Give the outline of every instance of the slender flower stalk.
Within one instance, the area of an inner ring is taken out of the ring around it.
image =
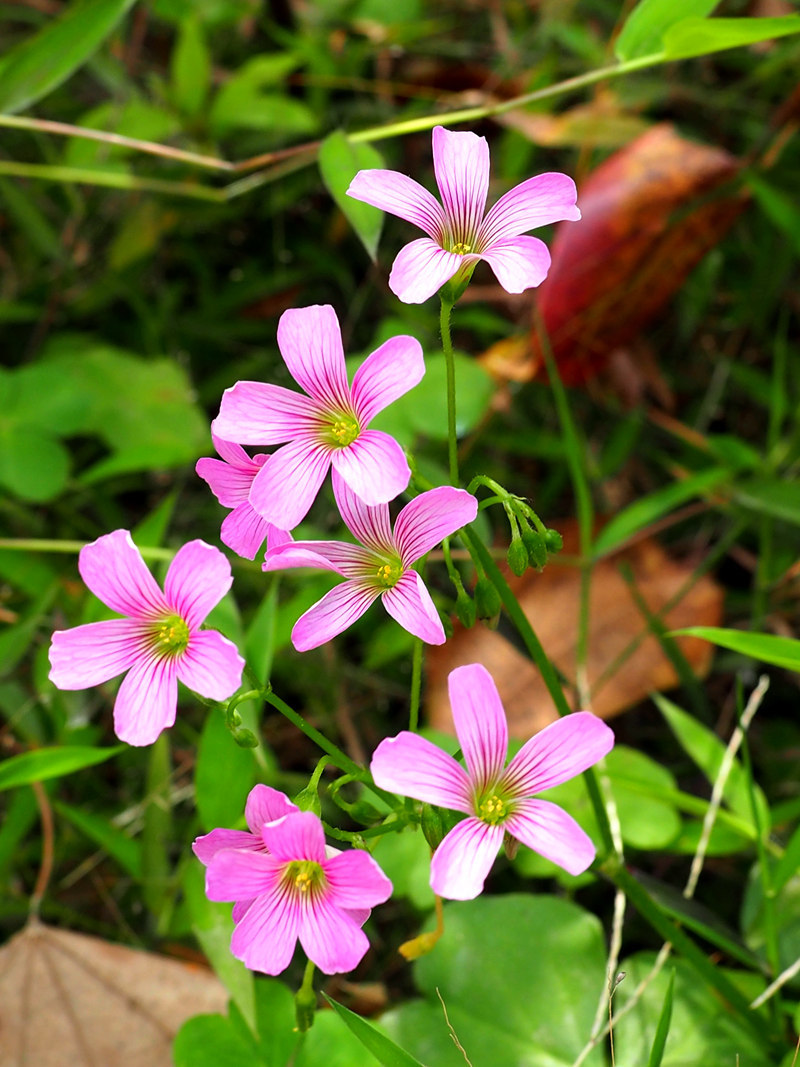
[[[205,457],[196,462],[196,473],[206,481],[219,502],[225,507],[233,509],[223,522],[220,533],[222,542],[242,557],[253,560],[264,542],[273,547],[291,540],[291,534],[266,521],[253,507],[249,500],[250,489],[256,476],[269,458],[265,453],[250,457],[240,445],[226,441],[212,434],[213,445],[221,458]]]
[[[416,497],[402,509],[392,530],[388,505],[369,506],[357,497],[341,478],[334,474],[333,482],[334,494],[344,522],[360,544],[319,541],[298,541],[282,545],[268,552],[262,569],[268,571],[300,567],[309,567],[332,570],[347,580],[330,591],[298,620],[292,631],[292,642],[299,652],[317,647],[343,631],[362,615],[376,599],[380,598],[388,613],[407,630],[428,643],[440,644],[445,641],[444,630],[428,590],[413,565],[443,539],[475,519],[477,512],[477,500],[465,491],[447,486],[435,488]]]
[[[321,821],[313,812],[300,812],[284,795],[265,786],[256,786],[247,800],[246,815],[249,831],[215,830],[194,842],[194,851],[206,866],[206,894],[211,901],[234,901],[231,952],[253,970],[276,976],[289,966],[298,940],[309,958],[326,974],[350,971],[360,962],[370,945],[361,928],[373,907],[389,899],[393,887],[369,853],[359,849],[342,852],[326,848]]]
[[[585,870],[596,856],[590,838],[562,808],[535,795],[572,778],[602,758],[613,747],[614,735],[608,726],[589,712],[578,712],[557,720],[528,741],[505,767],[508,744],[507,722],[494,681],[483,666],[473,663],[450,672],[449,693],[456,733],[466,762],[466,768],[429,741],[408,731],[383,741],[375,751],[370,769],[378,787],[467,815],[444,838],[432,858],[430,885],[436,894],[450,899],[471,899],[479,895],[505,835],[524,844],[575,875]]]
[[[385,432],[368,429],[369,423],[379,412],[418,383],[425,372],[421,347],[413,337],[402,335],[390,339],[373,352],[356,371],[351,387],[348,383],[339,322],[332,307],[326,305],[286,310],[278,326],[278,345],[289,372],[305,393],[299,393],[274,384],[241,381],[226,391],[212,429],[218,437],[244,445],[281,445],[254,476],[248,500],[260,517],[282,530],[291,530],[304,518],[331,466],[365,504],[373,506],[390,501],[407,487],[411,472],[399,443]]]
[[[427,236],[408,243],[395,258],[389,280],[390,289],[404,302],[420,304],[452,280],[457,289],[466,284],[479,259],[488,262],[501,286],[513,294],[541,284],[550,267],[550,255],[542,240],[525,235],[528,230],[558,221],[580,219],[574,181],[562,173],[545,173],[528,179],[510,190],[486,213],[490,169],[489,150],[486,140],[470,132],[451,132],[438,125],[433,129],[433,162],[441,203],[417,181],[399,172],[380,169],[358,171],[347,194],[417,225]]]
[[[107,607],[127,617],[83,625],[53,634],[50,652],[50,678],[58,688],[72,690],[98,685],[127,671],[117,694],[114,710],[114,730],[120,739],[132,745],[150,745],[164,729],[173,725],[176,716],[178,680],[204,697],[220,701],[229,698],[241,684],[243,661],[234,644],[215,631],[199,629],[207,614],[232,586],[230,563],[219,550],[197,539],[179,549],[168,568],[163,593],[147,568],[128,531],[116,530],[83,547],[79,556],[79,571],[86,585]]]

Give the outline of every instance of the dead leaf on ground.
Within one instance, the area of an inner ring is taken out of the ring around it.
[[[172,1064],[171,1045],[176,1032],[187,1018],[200,1013],[224,1012],[229,998],[223,986],[208,969],[32,921],[0,950],[0,1067],[168,1067]]]
[[[731,186],[740,166],[736,159],[721,149],[685,140],[668,124],[657,125],[606,159],[580,184],[578,202],[583,217],[579,223],[561,223],[551,246],[552,264],[547,278],[537,291],[536,301],[565,384],[580,384],[606,368],[611,353],[626,346],[656,317],[710,248],[717,244],[746,204],[745,194]],[[513,380],[529,380],[542,370],[543,361],[535,328],[521,346],[495,354],[491,348],[481,359],[490,370],[501,374],[504,364],[511,364]]]
[[[624,563],[631,568],[636,589],[652,612],[658,613],[691,577],[692,567],[671,559],[655,540],[646,539],[596,563],[591,586],[588,679],[593,692],[591,710],[606,719],[643,700],[652,690],[666,690],[678,684],[675,670],[652,635],[619,568]],[[500,633],[480,626],[467,630],[457,625],[453,639],[428,651],[428,686],[426,702],[429,725],[452,733],[453,727],[447,691],[447,676],[454,667],[473,662],[481,662],[495,678],[506,712],[512,737],[527,738],[558,716],[541,676],[529,657]],[[580,589],[579,570],[555,557],[541,574],[529,571],[522,579],[508,579],[549,658],[567,679],[574,680]],[[662,618],[669,630],[696,625],[720,625],[724,590],[708,575],[696,581],[681,601]],[[713,654],[712,645],[695,638],[681,637],[676,642],[698,677],[708,672]],[[635,651],[606,682],[596,685],[606,670],[635,638],[641,641]],[[577,539],[575,523],[556,525],[565,538],[565,552],[575,551]]]

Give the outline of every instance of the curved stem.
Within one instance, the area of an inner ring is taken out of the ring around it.
[[[421,638],[415,638],[412,656],[412,673],[410,699],[409,722],[409,729],[412,733],[418,730],[419,717],[422,663],[422,642]]]

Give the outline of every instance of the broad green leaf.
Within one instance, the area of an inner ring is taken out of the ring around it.
[[[21,499],[33,502],[49,501],[59,495],[66,486],[69,474],[69,454],[57,440],[45,432],[26,426],[8,429],[0,425],[0,483]]]
[[[227,728],[222,711],[215,709],[209,712],[202,732],[198,750],[195,772],[196,803],[202,826],[206,832],[218,827],[236,828],[242,817],[247,796],[254,782],[256,769],[253,749],[244,748],[238,745]]]
[[[785,235],[793,246],[797,255],[800,255],[800,210],[795,200],[785,193],[766,182],[762,178],[751,174],[747,176],[746,183],[754,194],[757,202],[767,216],[778,229]]]
[[[711,468],[658,490],[632,503],[611,519],[601,531],[594,546],[595,556],[604,555],[631,536],[690,499],[713,491],[730,477],[730,472],[724,468]]]
[[[438,1067],[464,1067],[465,1058],[453,1043],[436,989],[442,993],[450,1023],[473,1067],[497,1067],[502,1064],[554,1067],[573,1063],[591,1030],[599,993],[605,985],[606,956],[601,925],[595,916],[560,898],[526,893],[491,896],[445,905],[445,935],[432,952],[414,963],[415,981],[425,1000],[411,1002],[382,1017],[381,1025],[392,1039],[422,1063]],[[603,1049],[597,1048],[584,1061],[585,1067],[595,1067],[606,1062]]]
[[[172,1050],[174,1067],[252,1067],[266,1067],[265,1061],[258,1056],[253,1044],[235,1029],[226,1017],[219,1015],[197,1015],[187,1020],[181,1027],[174,1040]]]
[[[741,507],[760,515],[767,515],[800,526],[800,483],[791,482],[786,479],[761,479],[747,483],[741,481],[734,488],[731,494],[732,500]]]
[[[331,998],[327,996],[325,998],[338,1015],[364,1046],[383,1067],[423,1067],[418,1060],[411,1056],[368,1022]]]
[[[141,851],[139,842],[114,826],[108,819],[81,808],[77,808],[62,801],[55,800],[54,806],[59,815],[66,819],[82,833],[111,856],[135,879],[141,878]]]
[[[679,958],[674,961],[674,988],[671,1023],[660,1067],[717,1067],[738,1062],[749,1067],[771,1067],[775,1062],[769,1051],[737,1013],[722,1010],[715,991],[697,980],[697,973],[687,961]],[[672,977],[663,969],[646,987],[635,1008],[615,1023],[614,1034],[617,1067],[637,1067],[647,1064]],[[614,1002],[618,1011],[623,1008],[639,985],[651,972],[655,959],[655,953],[643,952],[622,961],[621,966],[627,976],[617,989]],[[765,983],[760,976],[726,969],[725,974],[740,984],[748,979],[747,994],[750,1000],[763,989]]]
[[[115,746],[111,748],[100,748],[85,746],[61,746],[63,747],[41,748],[7,758],[0,763],[0,791],[69,774],[100,763],[116,755],[123,750],[124,746]]]
[[[179,110],[189,117],[194,118],[200,113],[209,90],[211,82],[211,59],[199,18],[195,16],[182,21],[178,38],[171,57],[172,97]]]
[[[675,23],[691,16],[704,16],[710,14],[717,5],[720,0],[640,0],[628,17],[615,43],[615,53],[618,59],[624,61],[660,52],[665,31]]]
[[[427,911],[434,907],[435,899],[430,884],[431,850],[421,831],[408,828],[402,832],[387,834],[378,838],[373,850],[374,857],[393,884],[393,896],[398,897],[407,897],[418,911]]]
[[[667,1037],[669,1033],[672,1014],[675,972],[673,967],[670,972],[669,982],[649,1057],[647,1067],[661,1067]]]
[[[676,737],[686,752],[704,774],[712,786],[716,782],[727,746],[708,728],[662,695],[654,693],[652,697]],[[746,772],[741,763],[733,760],[723,792],[723,798],[734,812],[749,823],[753,824],[753,814]],[[769,808],[762,790],[753,784],[762,833],[770,826]]]
[[[694,636],[708,641],[721,647],[759,660],[772,665],[800,672],[800,640],[773,635],[741,631],[723,628],[701,626],[675,631],[676,635]]]
[[[212,103],[209,115],[209,124],[215,135],[221,136],[234,128],[247,128],[283,133],[310,134],[318,128],[318,118],[306,104],[280,92],[287,75],[301,63],[301,57],[289,52],[262,55],[249,60],[220,88]]]
[[[624,745],[618,745],[608,754],[606,766],[617,805],[624,843],[640,849],[653,849],[666,848],[680,834],[681,822],[672,796],[677,783],[671,773],[664,767],[644,754]],[[639,791],[643,786],[648,792]]]
[[[36,34],[24,40],[4,56],[0,64],[0,112],[15,113],[27,107],[57,87],[88,60],[110,34],[135,0],[77,0],[56,18],[50,18]]]
[[[800,826],[793,833],[786,846],[783,854],[774,869],[772,878],[775,891],[779,892],[789,879],[795,876],[800,868]]]
[[[703,18],[686,18],[672,25],[664,35],[664,53],[666,58],[672,60],[704,55],[731,48],[743,46],[800,32],[800,15],[788,15],[783,17]]]
[[[342,130],[337,130],[324,139],[320,147],[318,161],[323,181],[337,205],[353,227],[374,263],[383,223],[384,213],[377,208],[348,196],[346,192],[353,178],[360,170],[382,168],[383,162],[382,157],[375,148],[368,144],[353,143]]]

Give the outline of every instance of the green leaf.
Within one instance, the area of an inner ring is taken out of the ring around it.
[[[406,1052],[364,1019],[326,995],[325,998],[334,1010],[365,1047],[383,1067],[424,1067],[417,1060]]]
[[[788,239],[793,246],[797,255],[800,255],[800,210],[792,198],[761,179],[752,174],[747,176],[746,183],[754,194],[756,201],[770,220]]]
[[[324,139],[320,147],[318,161],[323,181],[337,205],[353,227],[373,262],[375,261],[385,213],[377,208],[348,196],[346,191],[353,178],[360,170],[381,168],[384,164],[380,153],[369,144],[353,143],[342,130],[337,130]]]
[[[199,19],[194,16],[182,21],[179,36],[171,58],[172,97],[178,109],[190,118],[194,118],[201,112],[211,84],[211,58]]]
[[[143,830],[141,836],[142,886],[145,903],[160,924],[168,918],[166,904],[168,899],[171,868],[169,852],[172,837],[171,786],[171,764],[169,738],[167,733],[163,731],[149,749],[148,758]]]
[[[736,485],[731,495],[736,504],[759,515],[765,515],[800,526],[800,484],[791,482],[786,479],[760,479],[746,483],[742,482]]]
[[[198,1015],[189,1019],[182,1025],[175,1038],[172,1051],[175,1067],[241,1067],[246,1064],[250,1067],[264,1067],[265,1061],[260,1058],[254,1059],[254,1046],[233,1027],[228,1019],[219,1015]]]
[[[708,641],[721,647],[759,660],[772,665],[800,672],[800,640],[773,635],[754,633],[723,628],[699,626],[676,631],[676,635],[694,636]]]
[[[21,499],[34,502],[42,502],[54,499],[66,486],[69,474],[69,454],[59,442],[43,431],[26,426],[8,429],[0,426],[0,483]]]
[[[781,17],[761,18],[755,17],[706,19],[693,17],[684,19],[671,26],[664,35],[664,53],[666,58],[672,60],[704,55],[731,48],[743,46],[800,32],[800,15],[790,15]]]
[[[660,52],[665,31],[675,23],[689,16],[702,16],[710,14],[717,5],[720,0],[640,0],[628,17],[615,43],[615,55],[622,61]]]
[[[711,468],[660,489],[634,502],[612,518],[602,530],[595,541],[594,552],[598,557],[609,552],[635,533],[657,520],[678,506],[695,497],[711,492],[730,477],[730,472],[724,468]]]
[[[209,116],[209,123],[214,135],[221,136],[233,129],[246,128],[282,133],[311,134],[318,128],[318,118],[306,104],[276,90],[284,83],[286,76],[301,63],[300,57],[291,53],[277,53],[258,56],[245,63],[220,89],[213,100]],[[265,93],[264,88],[274,90]]]
[[[241,818],[247,797],[254,781],[256,769],[253,749],[244,748],[238,745],[227,728],[222,711],[214,709],[208,715],[201,735],[195,772],[195,793],[197,808],[203,828],[207,832],[216,827],[235,828]]]
[[[38,749],[5,759],[0,765],[0,791],[69,774],[100,763],[118,754],[125,747],[121,745],[102,749],[86,746],[66,746]]]
[[[29,106],[65,81],[71,74],[85,63],[111,33],[124,15],[133,4],[135,0],[76,0],[57,18],[49,18],[38,33],[24,40],[4,56],[0,64],[0,112],[15,113]]]
[[[424,1001],[413,1001],[382,1017],[381,1024],[391,1038],[421,1062],[439,1067],[464,1067],[465,1058],[452,1041],[436,989],[443,995],[450,1024],[474,1067],[519,1064],[542,1065],[571,1064],[581,1051],[592,1026],[599,991],[604,987],[606,956],[601,925],[595,917],[570,902],[551,895],[523,894],[491,896],[445,905],[445,935],[430,954],[414,963],[415,979]],[[606,1060],[600,1047],[585,1060],[585,1067],[597,1067]]]
[[[673,967],[670,973],[669,981],[649,1058],[647,1067],[661,1067],[666,1040],[669,1032],[672,1014],[675,972]]]
[[[138,842],[111,824],[108,819],[57,800],[54,804],[55,810],[86,836],[116,860],[133,878],[138,880],[141,876],[141,850]]]

